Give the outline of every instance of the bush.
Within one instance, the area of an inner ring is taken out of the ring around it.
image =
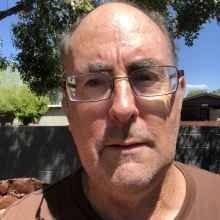
[[[41,96],[39,97],[32,93],[29,88],[21,83],[20,79],[18,74],[13,72],[5,73],[7,72],[0,72],[0,117],[11,115],[10,116],[18,117],[20,121],[24,124],[32,123],[36,123],[39,121],[40,117],[44,115],[48,111],[48,107],[49,101],[47,97]]]
[[[48,111],[48,107],[49,101],[48,97],[42,97],[44,96],[39,97],[35,96],[28,88],[27,86],[22,86],[22,88],[20,90],[20,96],[18,108],[15,114],[21,122],[25,125],[26,125],[29,123],[38,123],[38,120],[39,122],[41,116],[42,116]]]

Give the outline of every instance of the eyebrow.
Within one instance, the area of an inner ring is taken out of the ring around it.
[[[164,65],[164,63],[160,60],[153,58],[142,58],[144,59],[137,60],[132,62],[127,65],[127,69],[130,73],[135,71],[138,70],[149,67],[161,65]]]
[[[110,73],[112,72],[112,68],[111,68],[105,64],[99,63],[86,63],[88,64],[83,64],[81,67],[81,72],[94,73],[101,73],[105,72]]]
[[[164,65],[164,63],[160,60],[153,58],[144,58],[132,62],[127,65],[127,71],[130,72],[130,73],[135,71],[138,70],[149,67],[161,65]],[[87,63],[82,65],[81,64],[80,71],[78,72],[85,73],[101,73],[105,72],[108,73],[112,73],[114,69],[105,64],[101,63]]]

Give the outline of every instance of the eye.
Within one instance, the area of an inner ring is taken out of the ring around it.
[[[135,78],[135,80],[144,81],[142,82],[146,81],[150,81],[154,80],[153,76],[147,73],[142,73],[138,74]]]
[[[85,84],[85,86],[89,86],[93,87],[100,86],[106,84],[106,83],[103,79],[99,78],[95,78],[88,80]]]
[[[137,83],[151,83],[157,81],[158,81],[158,74],[157,74],[153,72],[151,72],[147,70],[140,70],[142,71],[135,72],[132,76],[132,80]]]

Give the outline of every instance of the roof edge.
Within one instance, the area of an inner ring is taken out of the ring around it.
[[[183,101],[189,100],[204,96],[208,96],[216,98],[219,98],[220,100],[220,95],[216,95],[208,93],[202,93],[197,95],[184,98]]]

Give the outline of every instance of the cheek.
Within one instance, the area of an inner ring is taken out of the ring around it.
[[[170,95],[172,96],[165,96],[158,98],[153,98],[149,99],[144,102],[139,103],[139,108],[140,116],[147,125],[149,131],[153,134],[157,141],[157,149],[159,150],[164,148],[169,149],[173,151],[176,144],[176,138],[178,134],[179,129],[180,113],[179,101],[175,95]]]
[[[162,96],[160,97],[155,97],[149,98],[141,97],[137,103],[139,110],[141,119],[142,118],[144,118],[147,123],[151,123],[155,122],[156,123],[161,122],[161,123],[165,122],[170,118],[173,107],[173,100],[167,97]],[[159,126],[155,126],[155,128],[157,127]]]
[[[99,159],[99,152],[102,147],[101,142],[102,138],[103,138],[106,125],[106,114],[103,107],[98,103],[85,103],[77,105],[76,103],[75,108],[71,109],[72,118],[70,121],[70,129],[77,148],[80,159],[83,166],[87,171],[97,164]]]
[[[70,129],[73,136],[75,142],[78,148],[84,148],[88,146],[86,145],[91,145],[98,140],[103,133],[105,129],[106,123],[106,112],[102,102],[100,102],[95,103],[74,103],[75,105],[70,109],[71,113],[70,124]]]

